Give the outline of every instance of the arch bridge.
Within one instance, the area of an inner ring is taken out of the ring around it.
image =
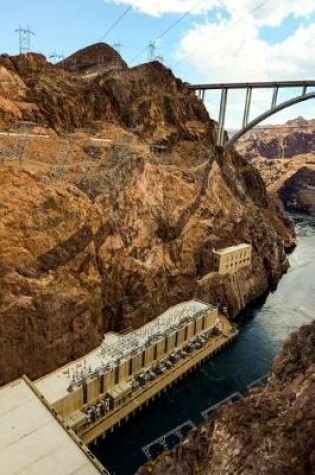
[[[239,138],[251,129],[269,117],[284,109],[304,101],[315,98],[315,90],[307,91],[311,88],[315,88],[315,80],[298,80],[294,81],[262,82],[230,83],[202,84],[187,85],[190,90],[195,91],[198,97],[203,101],[205,100],[206,92],[212,90],[220,90],[221,94],[219,116],[218,123],[217,146],[227,149],[235,144]],[[232,90],[246,90],[242,124],[241,129],[231,138],[226,141],[226,137],[224,129],[227,105],[228,92]],[[249,119],[252,100],[252,91],[259,89],[271,90],[271,103],[265,112],[250,120]],[[289,89],[291,88],[302,89],[296,95],[288,100],[278,103],[278,95],[279,89]]]

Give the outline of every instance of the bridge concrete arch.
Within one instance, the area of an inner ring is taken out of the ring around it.
[[[218,121],[217,146],[227,149],[234,145],[238,139],[251,129],[269,117],[284,109],[305,101],[315,98],[315,92],[306,92],[309,87],[315,88],[315,80],[297,80],[295,81],[259,82],[243,83],[226,83],[187,85],[189,89],[196,92],[201,100],[205,100],[206,91],[211,90],[221,90],[221,96],[219,116]],[[238,132],[229,140],[226,140],[226,134],[224,129],[228,94],[229,90],[236,90],[241,89],[246,90],[246,94],[243,117],[242,126]],[[272,95],[271,106],[264,113],[249,121],[250,110],[252,98],[252,92],[256,89],[268,89],[272,91]],[[301,88],[301,93],[296,95],[292,98],[279,104],[277,102],[279,89],[286,89],[289,88]]]
[[[260,115],[250,122],[238,132],[229,140],[224,144],[224,148],[227,149],[234,145],[239,139],[241,137],[245,134],[251,129],[268,118],[284,109],[292,106],[301,102],[306,101],[310,99],[315,99],[315,91],[307,94],[293,98],[278,105],[272,109],[267,111]]]

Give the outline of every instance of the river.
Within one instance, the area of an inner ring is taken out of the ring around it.
[[[108,435],[97,447],[92,445],[91,449],[97,457],[109,470],[112,475],[133,475],[139,466],[147,461],[141,448],[187,420],[197,424],[203,420],[201,412],[235,392],[246,392],[247,385],[268,372],[273,359],[280,351],[284,341],[289,334],[303,324],[308,323],[315,318],[315,218],[298,215],[292,215],[296,228],[298,243],[297,247],[289,257],[291,268],[281,280],[276,290],[260,301],[248,307],[240,314],[237,322],[240,330],[239,338],[232,345],[216,356],[207,361],[199,368],[153,402],[112,434]]]

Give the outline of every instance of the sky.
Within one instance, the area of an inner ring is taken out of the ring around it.
[[[150,59],[149,44],[154,43],[156,50],[155,54],[162,57],[165,64],[173,70],[175,75],[188,82],[195,83],[315,79],[315,0],[75,0],[0,0],[0,53],[17,54],[19,46],[18,35],[15,31],[19,26],[28,27],[35,33],[31,38],[31,50],[42,53],[48,56],[55,53],[66,56],[83,47],[101,41],[114,45],[121,43],[120,52],[130,66]],[[307,118],[315,118],[315,101],[311,100],[285,110],[268,119],[268,123],[279,123],[301,115]],[[236,92],[228,95],[227,128],[238,128],[241,123],[244,104],[244,92]],[[261,90],[253,95],[250,119],[264,111],[270,103],[270,92]],[[220,93],[207,93],[206,104],[211,116],[217,120]],[[300,91],[293,90],[280,92],[279,100],[286,99]]]

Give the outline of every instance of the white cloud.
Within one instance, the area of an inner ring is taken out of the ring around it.
[[[189,11],[193,14],[199,14],[203,12],[209,11],[214,7],[220,5],[221,0],[151,0],[104,0],[108,3],[112,3],[130,5],[137,11],[153,16],[160,16],[169,13],[183,13]]]
[[[210,11],[215,7],[224,8],[231,16],[242,15],[254,9],[252,16],[255,21],[259,24],[275,26],[281,24],[282,20],[290,15],[297,17],[303,17],[308,15],[315,11],[315,7],[314,0],[269,0],[267,1],[261,0],[198,0],[170,0],[105,0],[106,2],[111,3],[130,5],[137,11],[153,16],[158,16],[169,13],[183,13],[191,10],[191,15],[203,12]]]
[[[181,42],[179,58],[186,57],[188,64],[193,67],[196,76],[200,77],[200,82],[270,81],[275,80],[312,79],[314,75],[315,23],[305,27],[301,26],[288,38],[278,44],[271,44],[259,37],[259,28],[249,16],[244,21],[233,24],[233,20],[223,21],[216,24],[209,24],[197,25],[184,36]],[[238,127],[241,123],[244,104],[244,93],[236,92],[228,97],[227,127],[231,128]],[[271,99],[270,91],[261,90],[254,92],[251,110],[251,117],[259,115],[269,107]],[[306,117],[314,116],[314,104],[310,101],[297,108],[300,114],[304,112]],[[211,94],[207,103],[210,113],[215,119],[218,115],[218,106]],[[277,116],[268,122],[277,122],[290,115],[292,111],[288,109],[281,117]],[[289,94],[297,94],[296,90],[292,90],[283,97],[279,97],[279,101],[287,99]]]
[[[315,5],[314,0],[293,0],[270,0],[266,1],[262,0],[220,0],[221,5],[230,13],[233,18],[252,12],[251,15],[256,24],[261,25],[277,26],[281,24],[284,19],[291,15],[295,17],[305,17],[315,11]]]
[[[235,81],[266,80],[304,78],[312,77],[314,70],[315,30],[315,23],[305,27],[301,27],[291,36],[281,43],[271,44],[260,38],[258,27],[252,22],[252,18],[248,17],[241,22],[233,24],[233,20],[223,21],[217,24],[209,23],[196,26],[183,37],[180,44],[179,61],[191,64],[198,71],[200,76],[207,80],[216,81]]]
[[[297,31],[288,31],[288,37],[282,41],[277,43],[268,41],[262,37],[262,27],[276,27],[282,25],[283,21],[290,16],[304,20],[315,11],[315,0],[250,0],[205,0],[201,3],[196,0],[104,0],[112,3],[130,5],[137,11],[152,16],[159,16],[169,13],[181,14],[190,10],[192,15],[199,13],[211,13],[201,20],[195,15],[194,23],[181,39],[176,54],[175,64],[170,65],[177,73],[179,64],[187,66],[198,82],[264,81],[290,79],[312,78],[314,74],[315,30],[315,22],[304,27],[302,20]],[[243,104],[241,92],[229,98],[230,115],[227,119],[233,128],[241,119]],[[271,99],[266,91],[258,91],[252,101],[252,116],[262,112]],[[161,47],[161,54],[166,46],[166,39]],[[213,114],[215,106],[209,109]],[[302,106],[309,110],[310,106]],[[270,35],[272,40],[272,29]]]

